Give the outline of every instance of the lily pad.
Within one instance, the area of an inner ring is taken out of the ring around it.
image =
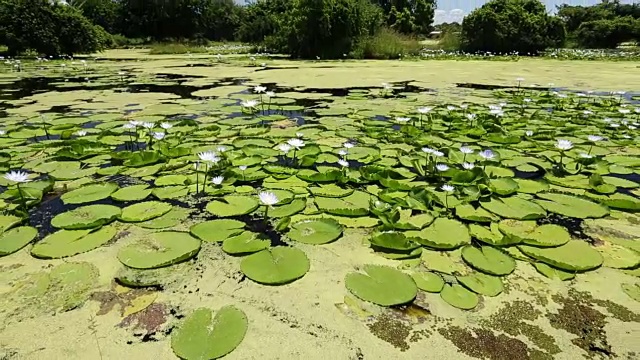
[[[266,236],[248,231],[245,231],[240,234],[225,239],[222,245],[222,250],[231,255],[241,255],[254,253],[266,249],[270,246],[271,242]]]
[[[86,185],[66,193],[61,196],[61,200],[66,204],[79,204],[93,202],[107,198],[118,189],[118,185],[114,183],[102,183],[100,184],[94,184]]]
[[[537,271],[548,278],[553,279],[558,279],[562,281],[566,281],[575,278],[575,273],[565,271],[551,267],[545,263],[539,262],[533,263],[533,265]]]
[[[526,245],[518,245],[518,248],[527,255],[537,260],[545,263],[551,266],[567,271],[588,271],[600,267],[603,262],[603,258],[601,254],[584,241],[576,240],[572,240],[567,243],[559,247],[543,248]]]
[[[245,223],[237,220],[227,219],[217,219],[193,225],[190,230],[191,234],[206,242],[221,242],[233,236],[239,235],[244,232]]]
[[[444,218],[437,218],[430,226],[418,232],[409,232],[411,237],[416,239],[416,241],[425,246],[437,249],[446,250],[454,249],[470,243],[471,239],[467,227],[462,223],[456,220]]]
[[[83,229],[91,229],[96,228],[111,222],[121,215],[121,209],[112,205],[104,205],[98,204],[80,207],[57,215],[51,220],[51,225],[54,227],[68,230]]]
[[[444,288],[445,283],[441,276],[435,273],[431,272],[414,272],[411,276],[419,289],[427,292],[436,293],[440,292]]]
[[[634,268],[640,265],[640,253],[622,246],[606,242],[605,243],[594,248],[603,256],[603,266],[611,268],[623,269]]]
[[[605,206],[593,202],[588,200],[571,195],[555,193],[540,193],[536,195],[544,200],[535,200],[537,203],[548,211],[562,215],[575,218],[600,218],[609,214],[609,209]]]
[[[503,198],[492,198],[488,201],[481,201],[480,204],[483,208],[501,217],[506,218],[524,220],[533,220],[541,218],[546,215],[546,211],[539,205],[533,202],[514,196]]]
[[[625,283],[621,285],[622,290],[628,295],[628,296],[637,301],[640,302],[640,284],[635,284]]]
[[[545,224],[538,226],[535,221],[502,220],[499,224],[499,229],[504,235],[510,239],[512,244],[519,243],[542,247],[554,247],[562,245],[570,241],[572,237],[567,230],[561,226],[553,224]]]
[[[37,229],[29,226],[21,226],[5,231],[0,234],[0,257],[14,253],[25,247],[29,243],[34,240],[38,233]]]
[[[478,305],[479,300],[477,295],[464,287],[460,285],[456,284],[450,285],[445,285],[440,293],[441,298],[446,302],[451,305],[457,308],[465,310],[470,310],[474,308]]]
[[[221,217],[228,217],[244,215],[252,212],[259,207],[259,203],[254,197],[239,195],[229,195],[223,197],[223,201],[217,200],[212,201],[207,204],[206,210],[214,215]]]
[[[332,219],[319,219],[315,220],[309,220],[296,223],[292,225],[288,235],[290,239],[303,243],[317,245],[329,243],[339,238],[342,234],[342,226],[336,221]]]
[[[362,269],[366,274],[356,272],[347,274],[345,281],[346,286],[352,294],[363,300],[368,301],[383,306],[391,306],[403,304],[411,302],[417,294],[417,286],[413,279],[408,275],[400,271],[387,266],[371,265],[364,265]]]
[[[120,201],[138,201],[143,200],[149,196],[152,191],[146,183],[141,185],[133,185],[122,188],[116,191],[110,195],[113,200]]]
[[[302,211],[306,208],[307,204],[306,200],[302,199],[295,199],[287,204],[279,206],[275,206],[271,209],[270,209],[268,213],[269,217],[276,218],[280,218],[294,215]]]
[[[112,226],[106,226],[92,233],[86,233],[86,230],[75,231],[63,230],[58,231],[46,237],[41,241],[34,245],[31,251],[32,256],[44,259],[49,259],[69,257],[95,249],[107,243],[114,238],[117,232],[116,228]]]
[[[499,276],[507,275],[514,271],[516,265],[515,260],[503,252],[490,246],[483,246],[479,248],[471,246],[465,246],[462,250],[462,258],[472,267],[487,274]]]
[[[19,217],[11,215],[0,215],[0,233],[9,229],[19,224],[23,221],[23,219]]]
[[[136,223],[136,226],[149,229],[162,229],[174,227],[181,223],[183,223],[189,215],[190,211],[184,208],[175,206],[172,210],[165,214],[161,216],[147,221]]]
[[[274,248],[264,250],[245,257],[240,264],[240,269],[247,277],[256,282],[269,285],[280,285],[292,282],[304,276],[310,268],[310,264],[308,259],[304,252],[296,248],[279,246]]]
[[[122,209],[122,213],[120,216],[120,220],[126,222],[141,222],[153,219],[161,216],[169,212],[172,208],[171,204],[155,201],[147,201],[128,206]]]
[[[476,293],[492,297],[499,295],[503,290],[503,285],[501,279],[498,277],[485,274],[483,273],[475,272],[469,275],[461,276],[457,276],[458,281],[464,286],[469,289]]]
[[[197,254],[200,249],[201,242],[187,233],[177,232],[156,232],[142,237],[138,237],[134,243],[120,249],[118,253],[118,258],[120,262],[129,267],[139,269],[150,269],[162,267],[188,260]]]
[[[205,308],[201,308],[188,315],[184,321],[172,335],[171,340],[171,346],[176,356],[186,360],[201,360],[218,359],[232,352],[243,340],[248,327],[248,321],[246,315],[240,310],[233,306],[224,306],[213,316],[212,310]]]

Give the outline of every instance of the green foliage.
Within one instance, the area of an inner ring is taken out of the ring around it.
[[[295,0],[290,10],[283,17],[281,31],[272,38],[269,44],[277,50],[301,58],[341,58],[352,51],[360,37],[373,35],[383,20],[379,9],[367,0]]]
[[[243,42],[262,43],[269,37],[274,35],[280,28],[280,19],[290,6],[290,0],[259,0],[242,9],[238,28],[236,32],[236,39]]]
[[[432,31],[432,27],[436,5],[436,0],[374,0],[373,2],[381,7],[385,15],[385,20],[388,26],[397,31],[406,34],[412,34],[412,33],[425,35]]]
[[[377,59],[395,59],[407,56],[418,56],[422,48],[418,40],[410,36],[401,34],[394,30],[389,28],[382,28],[372,36],[366,36],[360,39],[355,48],[350,55],[354,58]]]
[[[75,53],[88,53],[103,49],[112,43],[111,36],[100,27],[93,24],[74,7],[50,2],[46,0],[1,0],[0,5],[0,43],[7,44],[10,55],[15,55],[28,50],[33,50],[44,55],[71,55]]]
[[[486,51],[496,53],[505,53],[514,52],[535,54],[550,47],[559,47],[564,41],[565,36],[563,27],[560,19],[547,15],[545,6],[538,0],[492,0],[470,14],[464,20],[462,26],[462,46],[464,50],[471,52]]]

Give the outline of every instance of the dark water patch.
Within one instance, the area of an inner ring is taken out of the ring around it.
[[[536,91],[545,90],[550,90],[550,88],[541,87],[537,86],[527,86],[507,85],[487,84],[473,83],[456,83],[456,87],[461,88],[465,88],[477,90],[509,90],[513,91],[524,90],[532,90]]]
[[[537,220],[537,225],[549,224],[553,224],[561,226],[567,229],[571,236],[580,239],[587,241],[592,244],[596,241],[596,240],[584,233],[582,225],[584,220],[577,218],[572,218],[560,215],[553,213],[549,213],[547,217]]]
[[[91,121],[84,123],[80,126],[85,129],[89,129],[94,128],[100,124],[102,124],[102,122],[100,121]]]
[[[233,217],[233,218],[243,222],[246,224],[250,231],[257,233],[266,235],[271,242],[271,247],[280,246],[290,246],[285,242],[284,242],[280,233],[275,230],[270,221],[265,221],[264,218],[253,215],[242,215],[244,216]],[[275,219],[271,221],[276,221]]]
[[[535,180],[543,178],[546,172],[545,170],[540,168],[538,171],[530,172],[521,171],[516,168],[510,168],[514,173],[514,177],[522,179]]]

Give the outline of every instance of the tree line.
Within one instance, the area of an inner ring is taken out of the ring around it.
[[[436,0],[257,0],[246,6],[239,6],[232,0],[0,0],[0,43],[7,46],[12,56],[30,50],[43,55],[54,55],[90,52],[106,48],[126,39],[142,39],[146,41],[189,41],[203,44],[209,41],[234,40],[258,44],[270,50],[303,58],[341,58],[357,51],[367,44],[390,47],[390,52],[396,50],[389,43],[402,43],[406,37],[421,38],[432,32]],[[470,52],[487,51],[499,53],[517,52],[533,54],[546,48],[564,46],[566,42],[586,47],[614,47],[622,42],[640,39],[640,5],[627,5],[608,0],[595,6],[560,6],[557,16],[550,16],[540,0],[492,0],[468,15],[461,24],[440,25],[444,31],[459,34],[459,48]]]

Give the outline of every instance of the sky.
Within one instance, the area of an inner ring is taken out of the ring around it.
[[[437,2],[438,8],[435,14],[435,24],[446,22],[461,22],[463,17],[470,12],[486,3],[489,0],[438,0]],[[586,6],[590,6],[602,2],[599,0],[542,0],[550,11],[554,11],[557,5],[565,4]],[[625,3],[632,4],[635,0],[621,0],[621,3]]]

